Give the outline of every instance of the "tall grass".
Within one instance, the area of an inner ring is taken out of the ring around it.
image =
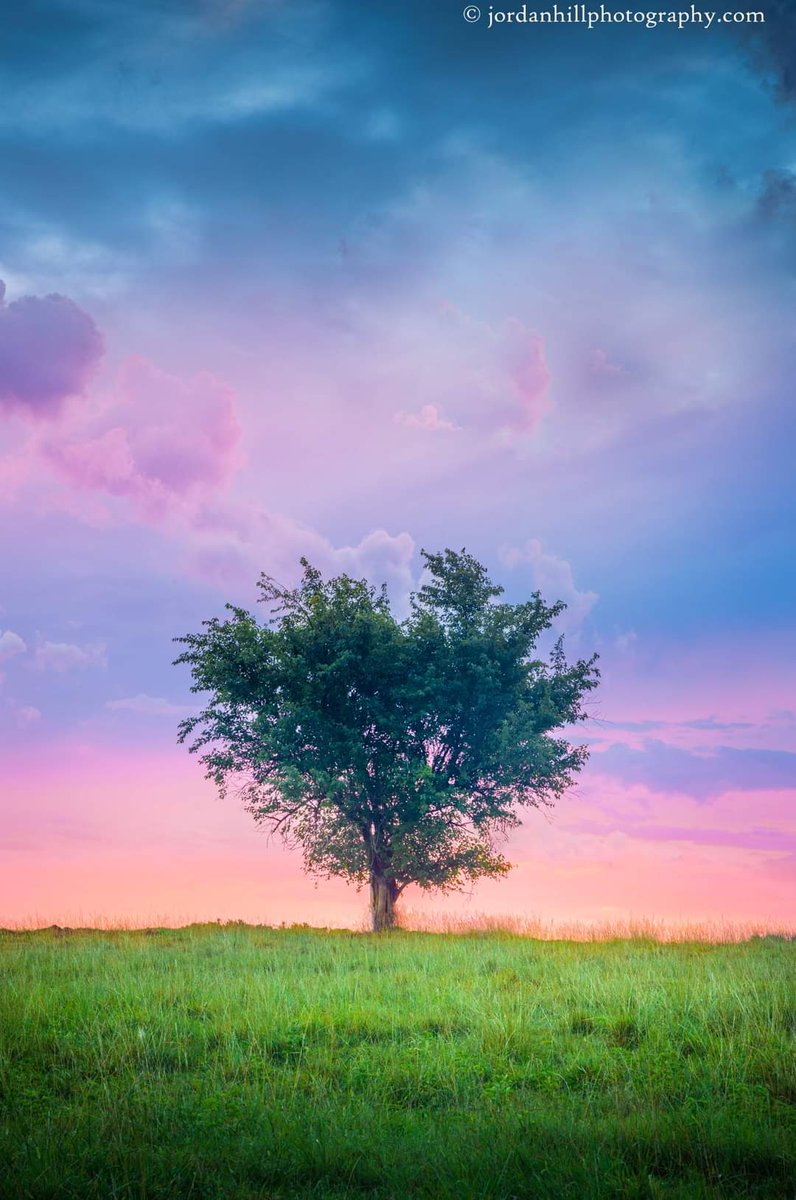
[[[398,932],[381,938],[349,931],[281,930],[230,924],[144,931],[21,931],[0,933],[0,1196],[5,1200],[152,1198],[226,1200],[374,1197],[378,1200],[642,1197],[763,1197],[790,1200],[796,1195],[795,943],[773,936],[745,942],[543,941],[509,931],[456,934]]]
[[[796,923],[775,920],[761,921],[741,921],[716,918],[709,920],[677,920],[645,917],[619,917],[592,921],[551,919],[525,915],[481,913],[456,914],[400,907],[398,911],[398,927],[405,931],[464,935],[494,933],[543,940],[563,940],[576,942],[643,939],[664,942],[704,942],[715,944],[746,941],[753,938],[772,937],[796,940]],[[245,923],[234,921],[203,921],[187,915],[164,914],[146,918],[114,917],[78,912],[60,917],[64,925],[50,924],[50,918],[35,914],[0,928],[0,934],[26,931],[85,932],[139,932],[145,928],[176,929],[192,926],[235,926]],[[352,932],[363,933],[370,931],[369,915],[364,910],[357,924],[345,927]],[[329,926],[299,925],[288,926],[283,922],[279,926],[259,925],[251,928],[314,928],[328,930]]]
[[[591,922],[583,921],[547,920],[537,917],[475,913],[464,916],[432,913],[409,909],[401,913],[400,922],[404,929],[426,932],[467,934],[474,933],[504,933],[541,940],[604,941],[619,939],[649,939],[661,942],[707,942],[713,944],[745,941],[750,939],[771,936],[796,940],[796,924],[778,922],[734,921],[719,919],[696,921],[668,920],[645,917],[604,919]]]

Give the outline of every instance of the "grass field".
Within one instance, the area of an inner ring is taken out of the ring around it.
[[[0,933],[0,1195],[4,1199],[219,1198],[457,1198],[742,1197],[796,1199],[796,942],[772,937],[731,944],[664,944],[648,939],[586,942],[542,941],[502,934],[356,933],[225,925],[140,931]]]

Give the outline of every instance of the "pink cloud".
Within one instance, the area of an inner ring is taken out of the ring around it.
[[[518,434],[534,433],[544,415],[551,409],[549,394],[551,375],[546,359],[544,339],[516,318],[511,318],[498,325],[477,321],[456,307],[446,304],[441,311],[441,325],[433,331],[440,348],[424,347],[422,352],[433,360],[441,353],[442,357],[426,385],[426,393],[441,390],[447,401],[447,406],[461,424],[487,433]],[[437,405],[426,405],[424,410]]]
[[[92,318],[68,298],[54,293],[44,297],[24,296],[9,304],[5,304],[5,286],[0,280],[0,409],[38,418],[52,419],[59,416],[67,398],[83,393],[103,352],[103,340]]]
[[[512,320],[507,323],[506,348],[507,370],[511,387],[510,400],[498,408],[497,416],[507,428],[520,432],[531,432],[536,428],[541,418],[549,409],[548,391],[551,375],[545,359],[543,339],[537,335],[529,333],[518,320]]]
[[[112,495],[125,495],[134,494],[139,484],[136,479],[137,474],[126,430],[117,426],[93,439],[61,443],[51,443],[46,446],[46,454],[73,486],[90,490],[104,491]]]
[[[11,453],[0,458],[0,504],[10,504],[14,503],[21,489],[25,486],[38,465],[38,457],[35,438],[27,438],[23,444],[19,446]]]
[[[419,412],[399,412],[396,416],[396,421],[401,424],[429,432],[454,431],[459,427],[452,421],[443,418],[437,405],[433,404],[423,405]]]
[[[232,390],[209,372],[201,372],[188,379],[173,377],[142,358],[132,358],[122,368],[114,400],[100,416],[43,444],[45,458],[73,487],[130,499],[144,519],[157,521],[175,511],[194,512],[207,495],[227,486],[239,463],[240,429]]]
[[[169,375],[141,358],[132,358],[123,368],[120,383],[120,393],[130,412],[128,429],[136,467],[144,478],[156,481],[175,493],[184,493],[197,486],[212,488],[222,487],[228,482],[238,463],[237,455],[241,434],[232,389],[208,372],[200,372],[187,381]]]

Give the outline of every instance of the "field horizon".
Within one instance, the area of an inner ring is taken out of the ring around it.
[[[586,921],[476,912],[468,916],[408,909],[399,912],[395,932],[470,936],[496,934],[541,941],[592,942],[624,940],[650,940],[663,943],[699,942],[718,945],[768,938],[796,941],[796,923],[784,924],[780,921],[741,921],[723,918],[681,921],[646,916]],[[72,914],[55,921],[37,916],[5,923],[0,917],[0,934],[57,932],[62,933],[122,932],[142,933],[212,928],[236,928],[256,930],[309,930],[317,932],[368,934],[372,932],[367,914],[363,912],[361,921],[353,925],[321,924],[310,921],[272,921],[254,922],[236,918],[162,917],[146,919],[104,917],[100,915]]]

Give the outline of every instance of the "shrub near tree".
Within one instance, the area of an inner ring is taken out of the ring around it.
[[[392,614],[387,592],[344,574],[327,580],[304,559],[302,583],[290,590],[263,574],[258,586],[269,617],[262,623],[244,609],[228,604],[229,618],[205,621],[202,631],[176,640],[186,646],[175,662],[191,667],[194,692],[210,694],[204,711],[181,722],[179,737],[200,759],[223,796],[235,784],[254,819],[301,849],[308,872],[369,885],[373,930],[384,931],[394,926],[396,901],[409,884],[448,892],[480,878],[502,876],[511,866],[497,848],[527,807],[550,806],[572,782],[587,757],[586,747],[569,744],[561,729],[584,719],[584,696],[597,685],[596,655],[568,665],[559,639],[546,661],[534,656],[539,638],[565,606],[545,603],[537,591],[523,604],[502,603],[503,589],[491,582],[483,565],[465,551],[424,554],[427,580],[412,597],[410,615],[401,622]]]

